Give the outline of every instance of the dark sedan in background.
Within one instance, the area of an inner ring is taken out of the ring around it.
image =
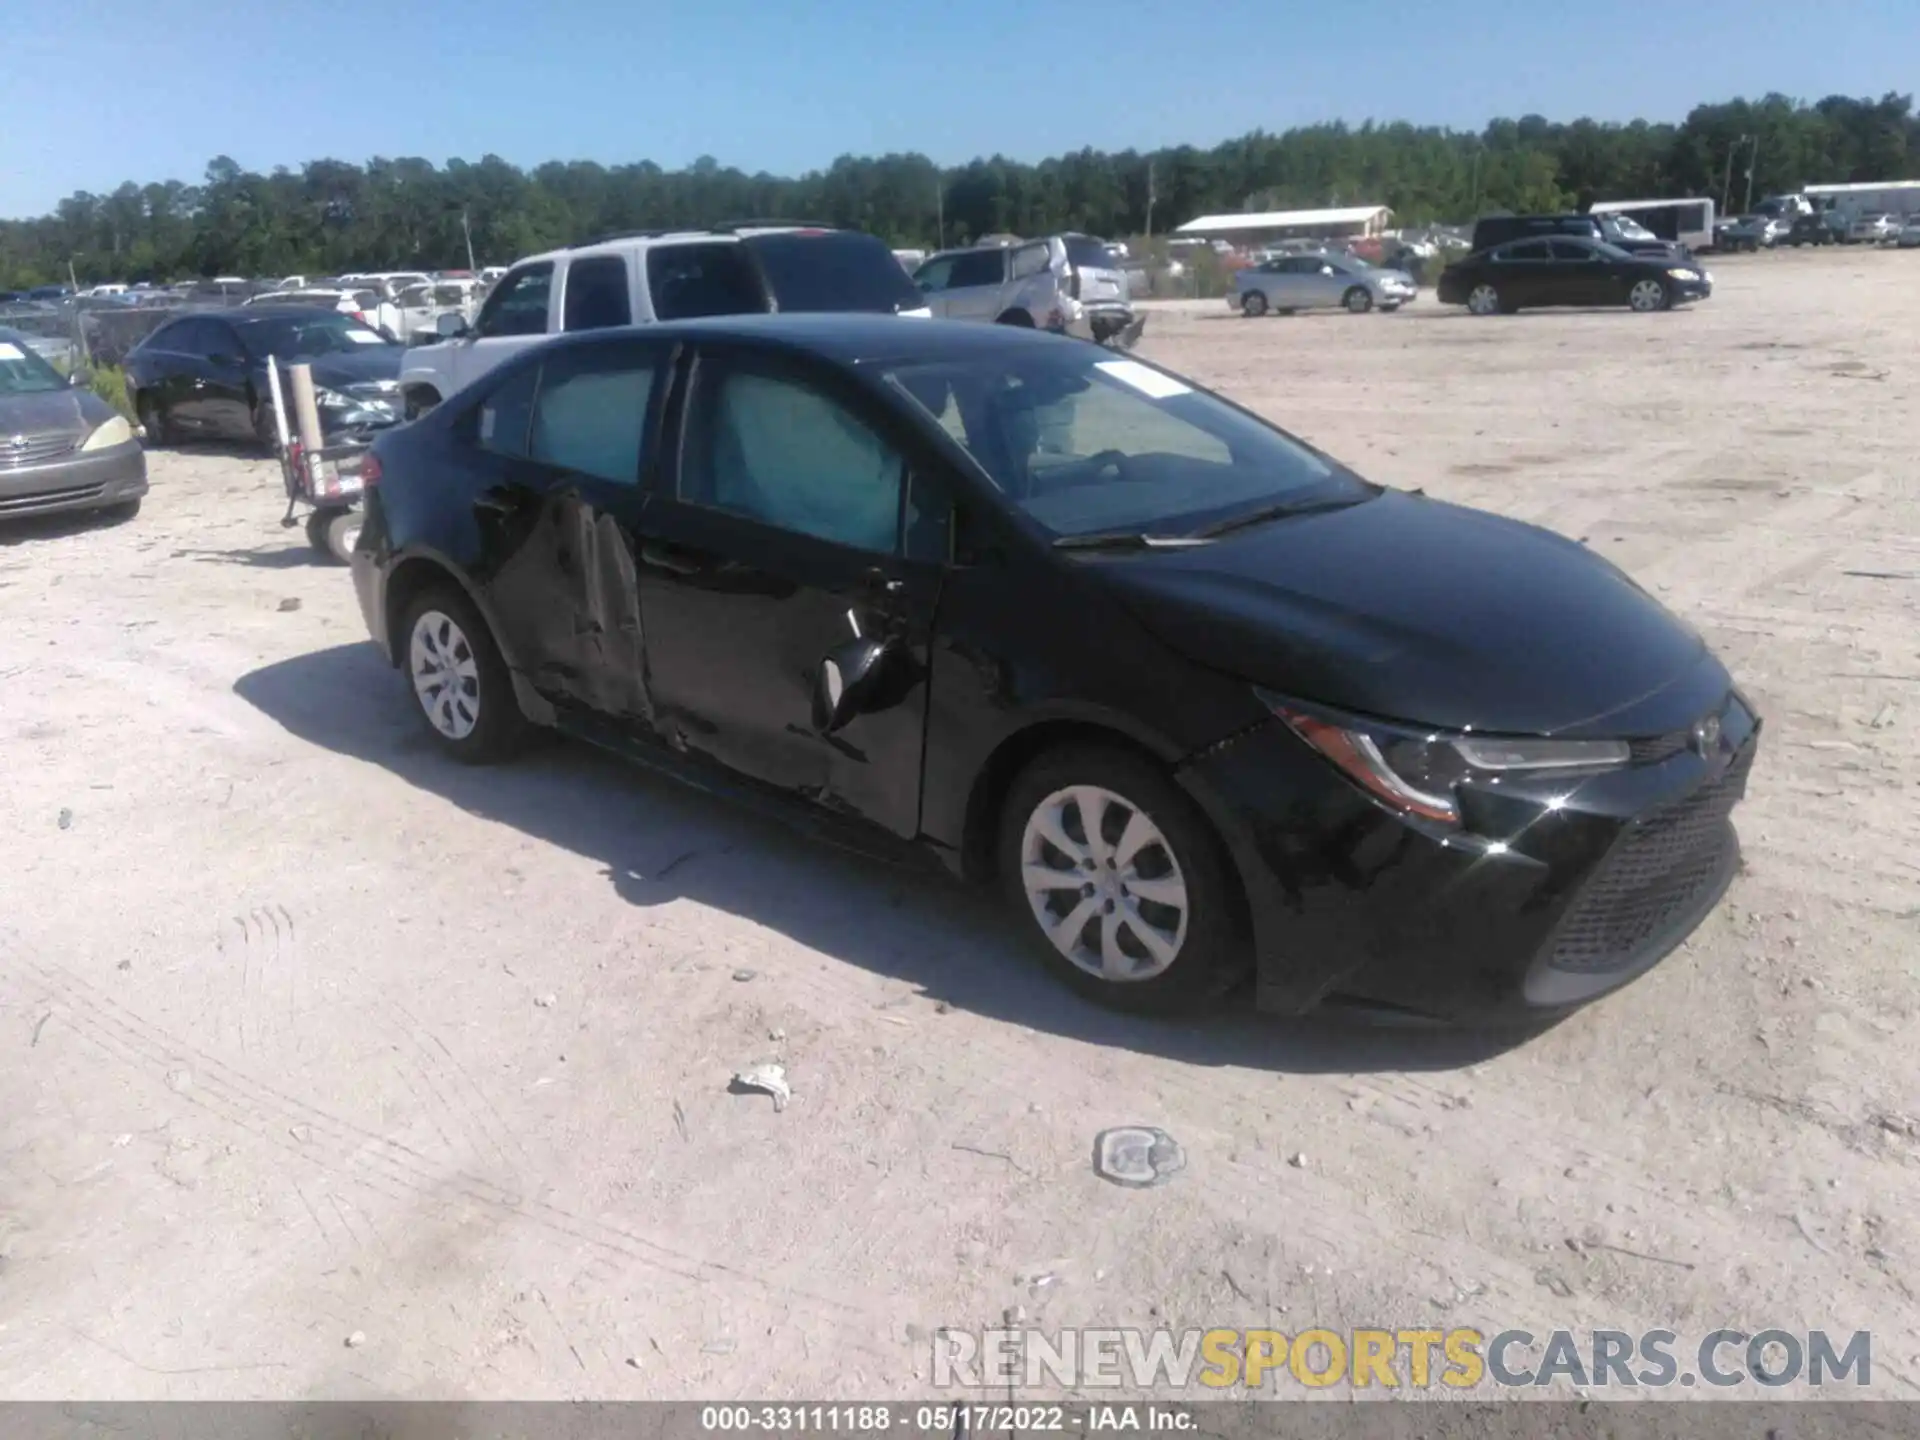
[[[1700,638],[1603,557],[1530,525],[1373,485],[1255,416],[1165,371],[1045,332],[852,316],[751,316],[582,333],[522,354],[372,447],[354,577],[362,611],[432,742],[462,762],[503,759],[532,724],[550,724],[853,845],[902,846],[1000,886],[1040,957],[1089,997],[1142,1011],[1204,1003],[1251,972],[1261,1008],[1296,1013],[1337,995],[1428,1017],[1537,1020],[1622,986],[1684,940],[1730,884],[1739,852],[1730,819],[1754,756],[1760,722]]]
[[[158,328],[128,354],[126,361],[129,391],[149,444],[163,445],[193,438],[252,439],[272,450],[278,441],[266,368],[270,357],[279,363],[284,387],[290,363],[310,364],[323,432],[329,443],[363,439],[401,419],[397,381],[403,348],[351,317],[305,305],[254,305],[229,311],[186,313]]]
[[[1510,314],[1524,308],[1626,306],[1637,312],[1661,311],[1711,295],[1713,277],[1694,261],[1630,254],[1604,242],[1574,237],[1553,236],[1512,242],[1466,256],[1441,272],[1436,297],[1444,303],[1465,305],[1474,315]]]
[[[0,327],[0,518],[51,512],[97,510],[128,519],[137,512],[148,487],[144,454],[127,421],[83,384],[84,376],[64,376],[41,358],[20,333]]]

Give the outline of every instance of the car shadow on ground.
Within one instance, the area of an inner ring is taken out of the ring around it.
[[[304,543],[280,549],[251,548],[226,550],[204,549],[175,549],[170,557],[187,559],[200,563],[220,563],[275,570],[310,568],[342,568],[331,556]]]
[[[1293,1020],[1254,1015],[1247,992],[1216,1013],[1183,1021],[1138,1018],[1102,1010],[1059,985],[1027,950],[991,894],[935,874],[836,851],[758,816],[591,747],[555,740],[503,768],[468,768],[442,756],[423,729],[397,675],[369,641],[306,654],[249,672],[233,686],[238,695],[300,739],[370,763],[465,810],[599,862],[620,897],[640,909],[688,898],[782,933],[803,946],[905,983],[933,1001],[1069,1038],[1206,1065],[1231,1065],[1293,1073],[1454,1069],[1477,1063],[1529,1039],[1528,1033],[1369,1026],[1332,1015]]]
[[[113,529],[130,522],[129,518],[97,510],[88,510],[36,515],[26,515],[8,519],[0,528],[0,548],[69,537],[97,530]]]

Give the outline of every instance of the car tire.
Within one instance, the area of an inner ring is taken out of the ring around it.
[[[136,401],[136,413],[144,432],[145,442],[148,447],[155,448],[172,445],[176,440],[171,420],[165,408],[151,394],[140,394]]]
[[[451,584],[430,586],[407,604],[398,633],[399,657],[416,710],[437,748],[459,762],[473,765],[496,763],[510,758],[524,743],[529,727],[515,695],[508,670],[489,629],[470,600]]]
[[[1241,308],[1243,315],[1247,318],[1258,318],[1266,314],[1269,308],[1267,298],[1262,291],[1255,290],[1247,293],[1242,297]]]
[[[1000,883],[1021,927],[1055,974],[1080,994],[1104,1005],[1133,1013],[1176,1014],[1200,1009],[1218,998],[1245,973],[1250,948],[1228,856],[1205,816],[1169,776],[1148,759],[1119,748],[1072,746],[1040,755],[1011,783],[1002,808],[997,854]],[[1102,810],[1098,844],[1088,844],[1088,802]],[[1059,875],[1066,883],[1052,886],[1041,871]],[[1065,930],[1084,908],[1077,932]],[[1130,857],[1119,854],[1121,842],[1133,846]],[[1107,914],[1127,915],[1109,925]],[[1152,886],[1153,897],[1135,891]]]
[[[1630,290],[1628,300],[1629,307],[1638,313],[1654,313],[1671,308],[1672,296],[1669,287],[1662,281],[1649,278],[1636,282]]]
[[[280,452],[278,431],[273,412],[269,405],[262,403],[254,405],[252,424],[255,439],[264,448],[268,455],[277,458]]]
[[[1489,282],[1481,282],[1471,287],[1466,298],[1466,306],[1471,313],[1477,316],[1486,316],[1508,312],[1508,308],[1497,287]]]
[[[1343,306],[1349,313],[1363,314],[1373,309],[1373,296],[1364,286],[1352,286],[1344,295],[1342,301]]]
[[[311,547],[341,564],[349,564],[362,527],[363,518],[359,511],[323,510],[309,514],[306,523],[306,531]]]
[[[441,397],[433,390],[421,386],[406,390],[404,398],[404,418],[408,421],[417,420],[436,407],[441,401]]]

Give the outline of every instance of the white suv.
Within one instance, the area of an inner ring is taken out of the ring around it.
[[[470,327],[459,315],[441,315],[435,325],[444,342],[410,348],[403,359],[400,380],[409,418],[420,414],[517,353],[555,334],[714,315],[773,312],[857,312],[929,317],[926,302],[883,241],[862,232],[762,223],[685,232],[642,232],[530,257],[517,263],[494,285]]]

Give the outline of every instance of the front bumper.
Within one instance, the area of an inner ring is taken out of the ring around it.
[[[1674,303],[1688,303],[1709,298],[1713,290],[1713,285],[1710,275],[1698,281],[1689,281],[1669,280],[1671,297]]]
[[[137,500],[149,489],[144,450],[136,439],[120,445],[92,452],[77,451],[37,463],[17,466],[0,465],[0,518],[97,509]]]
[[[350,571],[358,605],[369,634],[390,665],[396,661],[386,619],[386,550],[384,514],[376,493],[369,492],[365,500],[360,542],[350,557]]]
[[[1554,1018],[1626,985],[1677,947],[1720,901],[1738,865],[1738,843],[1730,821],[1753,761],[1761,722],[1730,694],[1721,705],[1723,737],[1703,754],[1684,746],[1570,786],[1568,780],[1522,780],[1463,792],[1464,831],[1447,836],[1417,827],[1373,802],[1278,722],[1258,727],[1181,768],[1181,780],[1218,826],[1239,871],[1253,921],[1258,1009],[1295,1015],[1336,999],[1415,1017],[1454,1023],[1531,1024]]]

